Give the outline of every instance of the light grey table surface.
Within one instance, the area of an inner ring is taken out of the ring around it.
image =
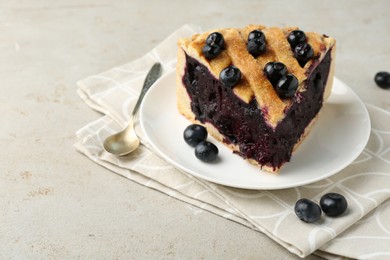
[[[25,1],[0,1],[0,149],[0,259],[67,259],[71,258],[92,259],[166,258],[185,259],[299,259],[264,235],[233,222],[193,207],[163,194],[127,180],[92,162],[74,149],[75,131],[101,116],[90,108],[76,95],[76,81],[128,62],[143,55],[176,29],[185,23],[195,23],[206,29],[220,27],[240,27],[250,23],[281,26],[296,25],[308,31],[317,31],[334,37],[338,40],[336,76],[353,88],[364,101],[390,111],[390,92],[376,87],[372,79],[378,70],[390,70],[390,1],[169,1],[150,1],[66,0],[53,1],[45,0]],[[306,259],[319,259],[313,254]]]

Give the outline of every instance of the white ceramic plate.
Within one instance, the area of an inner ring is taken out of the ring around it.
[[[265,190],[289,188],[299,186],[321,180],[338,172],[350,164],[362,151],[368,141],[371,126],[368,113],[364,105],[357,95],[346,85],[335,78],[332,93],[322,110],[318,120],[312,131],[292,157],[290,162],[285,164],[277,175],[262,171],[257,167],[247,162],[211,137],[207,139],[216,144],[219,150],[219,159],[214,163],[203,163],[195,157],[193,148],[186,144],[183,138],[183,131],[191,123],[178,113],[176,106],[175,79],[175,73],[171,72],[156,82],[146,95],[140,110],[140,121],[142,129],[153,148],[166,160],[176,167],[200,178],[220,184],[239,188]]]

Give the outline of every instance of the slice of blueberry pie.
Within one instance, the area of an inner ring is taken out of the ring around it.
[[[215,30],[179,40],[178,45],[177,82],[177,99],[179,112],[193,122],[204,125],[212,136],[227,146],[240,156],[268,171],[277,172],[283,164],[289,161],[293,152],[307,135],[325,101],[330,94],[333,80],[335,55],[335,40],[326,35],[303,31],[293,27],[285,28],[268,27],[257,25],[251,25],[241,29],[232,28]]]

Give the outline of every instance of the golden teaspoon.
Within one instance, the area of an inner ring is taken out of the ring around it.
[[[137,113],[141,103],[145,95],[148,90],[153,84],[161,75],[162,69],[160,63],[155,63],[148,73],[146,77],[139,97],[132,113],[127,127],[123,130],[117,133],[106,138],[103,144],[105,150],[110,153],[120,156],[126,155],[132,152],[137,149],[140,143],[139,139],[136,134],[134,128],[134,124]]]

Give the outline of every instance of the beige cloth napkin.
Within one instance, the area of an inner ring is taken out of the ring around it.
[[[177,47],[176,42],[179,37],[189,36],[196,32],[201,32],[199,27],[185,24],[142,58],[97,75],[91,76],[78,82],[78,93],[89,106],[105,114],[102,118],[85,126],[77,132],[78,141],[74,146],[81,152],[99,164],[129,179],[196,206],[201,210],[207,210],[226,218],[243,224],[253,229],[264,233],[290,251],[302,257],[314,252],[328,258],[337,258],[341,256],[363,259],[390,259],[390,113],[374,106],[367,105],[372,123],[372,131],[369,143],[361,155],[348,167],[332,177],[305,186],[280,190],[269,191],[237,189],[216,184],[197,178],[176,169],[157,156],[148,146],[147,141],[143,139],[143,144],[136,152],[124,157],[115,157],[103,150],[102,142],[107,136],[116,132],[125,126],[134,105],[147,71],[155,61],[162,62],[165,74],[175,69]],[[345,214],[337,218],[324,217],[321,221],[315,224],[305,224],[295,216],[293,209],[295,202],[300,198],[305,197],[318,202],[320,197],[327,192],[338,192],[345,195],[349,203],[349,209]],[[138,126],[137,132],[142,136]]]

